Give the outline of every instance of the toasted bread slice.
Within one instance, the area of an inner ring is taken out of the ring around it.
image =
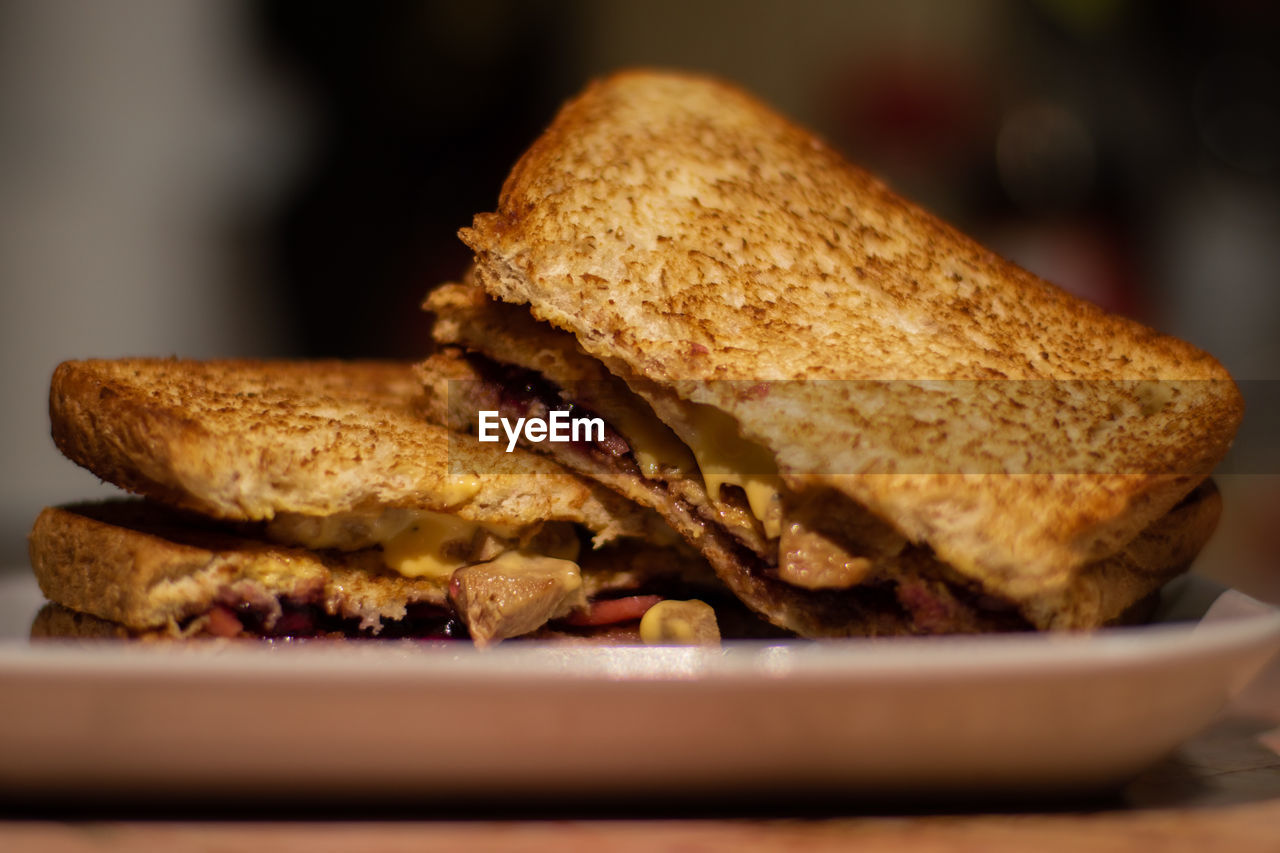
[[[600,543],[618,536],[659,539],[670,534],[656,516],[532,453],[505,453],[426,421],[418,407],[422,387],[408,364],[378,363],[214,361],[127,359],[66,362],[55,370],[49,397],[54,441],[67,457],[118,486],[167,504],[222,519],[256,521],[295,517],[361,516],[396,509],[443,512],[471,522],[518,527],[550,521],[576,522],[592,530]]]
[[[446,586],[432,578],[406,578],[386,568],[374,549],[346,552],[291,548],[242,535],[208,520],[143,501],[127,500],[45,509],[38,517],[29,536],[29,552],[37,581],[46,597],[75,611],[113,622],[133,631],[148,631],[175,637],[205,632],[214,607],[251,610],[267,630],[273,629],[287,607],[307,607],[356,633],[380,634],[385,622],[404,622],[412,610],[424,608],[442,624],[448,619]]]
[[[1190,345],[1088,304],[998,257],[848,164],[826,144],[734,87],[694,75],[636,71],[609,76],[569,103],[517,164],[502,189],[497,212],[481,214],[459,235],[476,253],[475,279],[492,297],[529,306],[534,317],[573,334],[579,346],[643,396],[678,433],[689,403],[704,403],[729,416],[742,438],[765,447],[788,489],[834,488],[982,587],[1017,600],[1061,597],[1085,567],[1119,552],[1201,483],[1225,453],[1242,415],[1241,396],[1226,371],[1211,357]]]
[[[448,578],[407,578],[385,567],[376,549],[319,551],[273,544],[255,535],[255,526],[226,524],[145,501],[131,499],[44,509],[35,522],[29,540],[31,563],[43,594],[58,605],[42,617],[42,635],[85,634],[68,626],[68,620],[117,637],[172,638],[208,635],[221,636],[453,637],[467,634],[449,602]],[[580,559],[584,599],[632,594],[636,590],[717,596],[722,590],[703,560],[687,549],[628,542],[585,552]]]
[[[168,633],[160,629],[131,629],[119,623],[82,613],[53,602],[47,602],[37,613],[30,630],[30,637],[34,640],[56,639],[61,640],[122,640],[126,639],[156,641],[172,639]]]

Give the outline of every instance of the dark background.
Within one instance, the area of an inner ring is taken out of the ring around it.
[[[139,0],[93,3],[0,0],[0,279],[5,295],[3,322],[6,479],[2,517],[5,562],[21,562],[25,529],[42,504],[105,493],[90,477],[59,458],[48,439],[43,403],[50,371],[61,358],[133,354],[418,357],[427,349],[427,320],[417,307],[428,288],[461,273],[468,255],[454,234],[477,211],[492,209],[505,172],[561,103],[594,75],[635,63],[707,70],[737,81],[814,129],[903,192],[1038,273],[1110,308],[1136,316],[1212,351],[1259,396],[1280,377],[1280,4],[1268,2],[1124,2],[1120,0],[962,0],[958,2],[521,2],[213,2]],[[1279,554],[1276,477],[1246,474],[1225,485],[1233,508],[1214,558],[1226,580],[1248,577],[1268,591],[1278,584],[1265,566]]]

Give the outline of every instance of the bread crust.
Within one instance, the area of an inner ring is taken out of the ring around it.
[[[752,97],[715,79],[672,73],[631,70],[600,80],[568,104],[521,159],[503,186],[497,212],[480,214],[459,236],[476,254],[475,279],[492,297],[529,306],[534,317],[573,334],[581,348],[659,407],[662,394],[715,406],[734,416],[744,436],[773,450],[785,480],[795,488],[826,484],[838,489],[964,574],[1020,598],[1066,589],[1084,566],[1118,552],[1205,479],[1225,453],[1243,414],[1242,398],[1229,375],[1212,357],[1188,344],[1102,310],[1009,263],[912,204]],[[973,383],[981,392],[944,402],[945,417],[934,417],[925,382]],[[1176,383],[1170,400],[1151,412],[1142,402],[1140,382]],[[869,380],[919,390],[889,403],[850,384]]]
[[[665,528],[655,516],[531,453],[507,453],[427,421],[420,407],[421,385],[410,364],[379,362],[323,362],[195,361],[167,359],[65,361],[54,372],[49,396],[53,440],[67,457],[128,491],[220,519],[258,521],[286,513],[319,516],[397,508],[448,512],[470,521],[518,526],[550,520],[580,522],[604,542],[617,536],[660,537]]]
[[[28,538],[31,564],[44,596],[73,610],[114,622],[132,631],[156,631],[177,637],[191,619],[206,613],[228,595],[265,604],[284,598],[314,602],[329,614],[359,620],[364,627],[377,631],[382,621],[403,619],[412,604],[447,605],[447,591],[441,582],[425,578],[406,578],[386,568],[374,548],[355,552],[311,551],[238,536],[199,518],[142,501],[128,500],[45,508],[38,517]]]
[[[30,637],[34,640],[56,639],[109,640],[130,639],[134,640],[159,641],[176,638],[164,629],[130,629],[123,625],[88,614],[81,613],[54,602],[47,602],[37,613],[30,630]]]

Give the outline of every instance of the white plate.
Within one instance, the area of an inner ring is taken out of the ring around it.
[[[504,646],[487,653],[403,643],[303,644],[269,647],[224,642],[176,646],[0,643],[0,789],[29,796],[60,792],[232,797],[445,798],[719,794],[810,791],[891,794],[1012,791],[1080,791],[1121,784],[1203,727],[1280,646],[1280,611],[1229,592],[1200,621],[1104,631],[1090,636],[1011,635],[963,638],[734,645],[719,651],[673,648],[573,648]],[[1188,584],[1173,596],[1172,610],[1202,609],[1203,587]]]

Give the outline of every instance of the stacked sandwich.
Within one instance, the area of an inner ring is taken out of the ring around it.
[[[420,365],[268,365],[147,362],[66,364],[53,379],[54,438],[67,455],[104,477],[167,506],[48,510],[33,532],[33,560],[56,617],[121,632],[277,634],[296,624],[315,634],[461,635],[487,643],[510,636],[600,632],[599,624],[641,624],[654,639],[713,637],[710,600],[722,617],[744,603],[757,617],[733,620],[747,635],[772,628],[807,637],[1087,628],[1138,618],[1161,584],[1187,567],[1216,525],[1220,502],[1208,475],[1226,452],[1243,410],[1229,375],[1205,352],[1082,302],[997,257],[907,202],[747,94],[717,81],[680,74],[629,71],[597,83],[565,107],[514,168],[493,211],[460,233],[476,255],[467,276],[428,295],[439,351]],[[526,430],[527,451],[484,440],[485,416],[544,421],[563,411],[603,422],[595,438],[558,442]]]
[[[421,387],[409,364],[314,362],[207,362],[139,359],[63,363],[54,374],[49,405],[55,442],[68,457],[101,477],[147,499],[45,509],[29,537],[33,568],[49,603],[39,615],[32,632],[39,636],[193,637],[471,637],[480,647],[517,636],[636,640],[636,621],[659,600],[646,634],[653,640],[681,630],[693,640],[716,640],[712,608],[685,600],[696,595],[715,601],[719,585],[689,548],[683,547],[657,515],[534,455],[503,452],[429,422],[420,414]]]

